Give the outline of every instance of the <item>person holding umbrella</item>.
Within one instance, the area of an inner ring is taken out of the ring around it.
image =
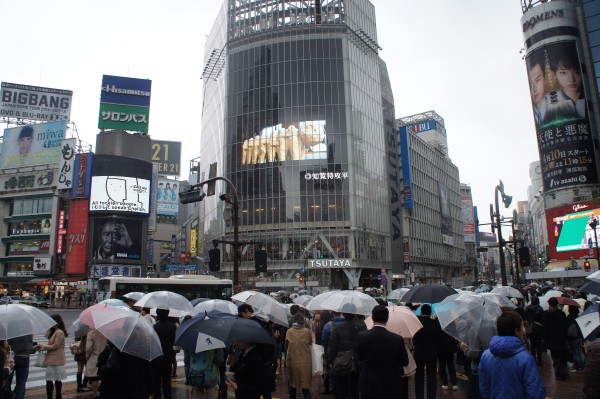
[[[154,378],[155,392],[155,399],[161,399],[163,395],[165,399],[171,399],[171,382],[172,360],[174,354],[173,349],[175,342],[175,337],[177,328],[175,324],[169,320],[169,310],[165,309],[157,308],[156,312],[157,316],[157,323],[153,326],[159,338],[163,354],[152,361],[152,365]]]
[[[65,347],[65,338],[68,334],[62,317],[58,313],[50,316],[57,324],[49,329],[46,335],[49,340],[47,344],[37,344],[35,350],[47,350],[44,366],[46,367],[46,391],[48,399],[52,399],[54,390],[56,393],[56,399],[62,399],[62,381],[67,378],[65,364],[66,364]]]
[[[270,377],[265,374],[266,369],[263,366],[263,355],[258,347],[256,343],[237,341],[236,345],[241,351],[239,358],[235,365],[234,370],[235,382],[228,378],[226,381],[227,386],[234,390],[236,399],[260,399],[261,392],[264,391],[262,382]]]
[[[29,375],[30,361],[30,355],[35,352],[33,340],[33,335],[24,335],[7,340],[11,348],[15,352],[14,363],[14,376],[16,381],[14,391],[14,399],[25,399],[26,383]],[[17,320],[12,323],[21,323],[25,324],[26,322],[21,320]]]
[[[436,399],[437,383],[436,373],[437,369],[437,351],[436,344],[441,337],[442,332],[439,320],[431,318],[431,305],[424,303],[421,307],[421,316],[418,317],[423,326],[414,336],[413,340],[414,350],[414,356],[417,367],[415,377],[415,393],[417,399],[423,399],[425,387],[425,371],[427,374],[427,399]]]

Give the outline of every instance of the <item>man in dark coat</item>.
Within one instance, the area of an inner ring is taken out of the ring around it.
[[[260,399],[261,394],[264,390],[265,383],[270,383],[270,375],[266,374],[266,370],[263,366],[263,355],[260,349],[256,344],[243,342],[238,342],[237,345],[241,351],[238,359],[233,369],[234,370],[235,382],[227,379],[226,384],[235,391],[235,399]]]
[[[596,339],[589,345],[586,353],[582,394],[583,399],[600,398],[600,339]]]
[[[567,366],[568,351],[567,346],[567,319],[565,314],[562,310],[558,308],[558,301],[556,297],[552,297],[548,299],[549,310],[545,311],[543,315],[542,322],[544,329],[544,339],[549,350],[550,350],[555,374],[556,378],[563,381],[569,378]]]
[[[358,377],[358,371],[356,366],[355,371],[345,374],[336,373],[332,366],[339,352],[354,351],[355,355],[357,354],[358,333],[367,329],[356,324],[354,320],[356,311],[356,306],[350,303],[345,303],[341,309],[345,320],[334,326],[330,342],[328,346],[327,363],[333,372],[333,379],[332,377],[334,395],[335,399],[345,399],[349,398],[358,399],[358,391],[357,387]],[[355,356],[354,361],[357,361]]]
[[[385,306],[377,305],[372,309],[372,319],[374,324],[372,330],[361,332],[358,336],[358,357],[360,372],[358,387],[362,399],[389,399],[396,398],[401,387],[401,377],[404,366],[408,365],[408,357],[402,337],[389,331],[385,327],[389,317],[389,311]]]
[[[539,298],[536,296],[532,296],[530,305],[525,309],[525,318],[529,327],[529,331],[530,351],[539,366],[543,365],[542,355],[544,352],[543,341],[542,343],[543,326],[542,322],[544,311],[539,302]]]
[[[437,365],[437,354],[436,343],[440,338],[442,331],[438,319],[431,319],[431,307],[428,303],[421,306],[421,316],[418,317],[424,327],[418,331],[413,338],[414,352],[414,357],[417,367],[415,377],[415,394],[417,399],[424,399],[425,379],[425,371],[427,374],[427,399],[436,399],[437,381],[436,377]]]
[[[162,399],[161,392],[165,399],[171,399],[171,376],[172,366],[173,348],[175,341],[176,329],[176,325],[168,319],[169,310],[161,309],[157,309],[157,323],[153,326],[160,340],[163,354],[152,361],[152,371],[154,376],[155,394],[154,399]]]

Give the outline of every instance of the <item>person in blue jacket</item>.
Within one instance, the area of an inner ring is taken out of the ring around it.
[[[528,353],[524,343],[526,336],[526,330],[521,316],[513,311],[505,311],[496,319],[497,335],[493,337],[490,343],[489,349],[484,351],[479,364],[479,384],[481,395],[488,399],[508,399],[512,398],[535,399],[545,399],[546,395],[545,388],[541,380],[535,359]]]

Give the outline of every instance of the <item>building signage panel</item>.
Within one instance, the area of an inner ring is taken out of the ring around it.
[[[178,181],[166,179],[159,179],[158,188],[156,192],[157,202],[157,215],[167,215],[172,216],[178,214],[179,199],[178,195],[179,191]]]
[[[66,252],[68,255],[66,259],[66,265],[65,272],[68,274],[86,274],[86,264],[88,248],[88,239],[89,235],[88,216],[89,200],[72,200],[70,204],[69,219],[69,224],[67,232]]]
[[[150,107],[151,90],[152,80],[107,75],[103,75],[100,102],[107,103],[129,105],[146,107]]]
[[[11,175],[5,175],[0,177],[0,187],[3,188],[5,194],[12,192],[20,191],[30,189],[48,188],[52,186],[54,181],[54,171],[45,171],[43,172],[28,172]]]
[[[400,129],[400,142],[402,166],[403,188],[403,200],[404,208],[409,209],[413,209],[412,181],[412,173],[410,161],[410,153],[408,139],[408,131],[406,126],[402,126]]]
[[[453,246],[454,244],[453,238],[452,219],[450,209],[450,201],[449,194],[450,196],[449,188],[445,185],[439,182],[438,181],[439,195],[439,201],[440,211],[441,225],[442,243],[448,245]]]
[[[127,277],[135,277],[141,275],[141,266],[118,265],[104,264],[91,265],[89,277],[92,278],[96,278],[107,277],[115,275]]]
[[[472,197],[462,197],[461,201],[462,203],[462,216],[461,218],[463,222],[464,238],[464,242],[475,242],[475,228]]]
[[[588,113],[583,83],[584,79],[575,41],[562,41],[543,46],[529,54],[526,61],[531,93],[544,188],[544,192],[575,186],[598,183],[597,168],[592,134],[588,117]]]
[[[33,261],[33,268],[34,272],[47,272],[51,271],[51,264],[52,258],[50,257],[35,257]]]
[[[138,107],[119,104],[113,104],[101,103],[98,124],[98,128],[103,129],[107,129],[124,130],[140,132],[148,132],[149,108],[145,107]]]
[[[132,177],[116,176],[93,176],[90,200],[90,212],[124,212],[149,214],[150,180]]]
[[[89,198],[91,186],[92,165],[93,153],[83,153],[81,154],[76,154],[75,161],[73,181],[73,187],[72,194],[73,198]]]
[[[181,142],[152,140],[152,150],[151,159],[154,164],[158,165],[158,173],[161,175],[170,175],[179,176],[180,172],[181,154]]]
[[[197,264],[184,265],[176,264],[169,264],[165,265],[165,271],[174,272],[184,272],[182,273],[196,272],[200,269],[199,268]]]
[[[72,97],[73,91],[33,86],[2,82],[0,86],[1,93],[0,98],[0,117],[16,118],[25,119],[47,121],[59,121],[63,120],[68,121],[70,117]]]
[[[59,175],[57,185],[57,189],[68,189],[72,188],[73,184],[75,156],[76,138],[72,138],[70,139],[66,139],[62,141],[61,159],[59,166]]]
[[[142,260],[142,247],[141,243],[143,238],[143,220],[117,217],[102,218],[92,219],[93,237],[93,244],[92,248],[91,259],[98,260],[103,259]]]
[[[62,141],[66,136],[66,121],[59,121],[32,125],[22,126],[14,128],[9,128],[4,130],[1,160],[1,169],[5,169],[57,163],[62,159]]]
[[[308,267],[311,268],[352,268],[352,259],[307,259]]]
[[[195,256],[197,253],[197,230],[195,229],[190,229],[190,252],[191,256]]]

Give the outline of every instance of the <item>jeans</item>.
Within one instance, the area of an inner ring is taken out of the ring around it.
[[[569,349],[573,358],[574,368],[578,370],[582,370],[584,366],[584,358],[582,350],[582,339],[576,339],[570,340],[568,342]]]
[[[26,383],[28,379],[29,371],[30,357],[17,355],[14,359],[14,376],[16,383],[14,391],[14,399],[24,399],[26,390]]]

